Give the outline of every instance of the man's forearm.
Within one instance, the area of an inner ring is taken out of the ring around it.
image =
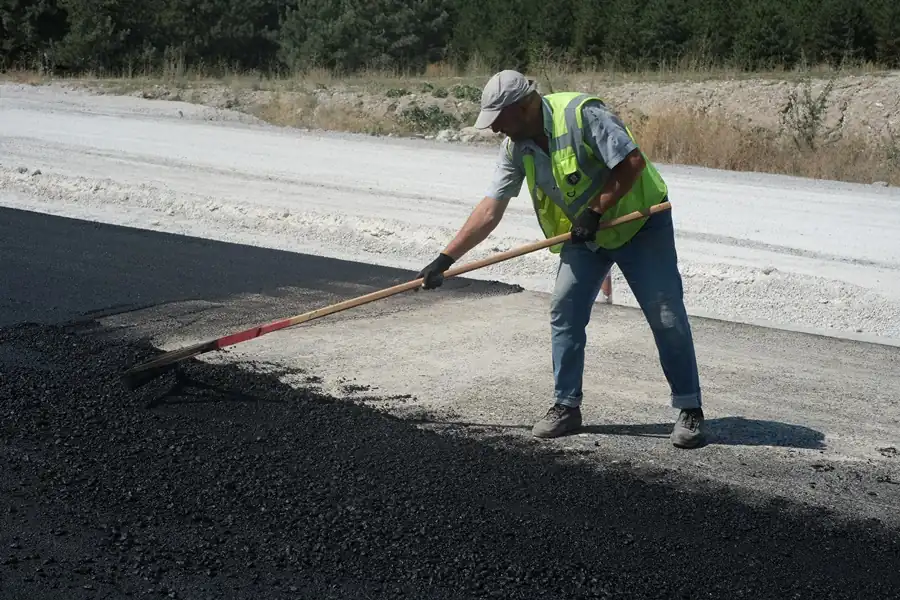
[[[645,166],[645,162],[639,150],[634,150],[610,172],[610,176],[601,192],[590,202],[590,206],[598,212],[605,213],[610,209],[625,195],[629,192]]]
[[[487,238],[496,227],[502,216],[503,208],[499,206],[496,201],[490,198],[484,198],[472,212],[463,226],[453,240],[445,248],[444,253],[457,260]]]

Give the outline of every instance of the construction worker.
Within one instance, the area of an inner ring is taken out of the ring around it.
[[[703,443],[701,393],[692,333],[683,301],[682,282],[678,268],[671,213],[668,209],[638,220],[597,231],[600,223],[668,200],[668,188],[660,174],[638,147],[626,125],[598,97],[572,92],[540,95],[534,81],[511,69],[494,74],[482,91],[481,110],[474,127],[505,134],[488,192],[444,251],[420,272],[425,290],[441,286],[444,272],[459,258],[487,238],[499,223],[509,202],[526,183],[540,227],[547,238],[571,231],[571,241],[551,247],[560,260],[550,307],[550,317],[555,401],[544,417],[533,426],[534,437],[552,438],[578,430],[582,425],[583,375],[587,327],[601,284],[615,263],[626,279],[654,335],[660,363],[671,390],[671,406],[679,411],[670,439],[676,447],[693,448]]]

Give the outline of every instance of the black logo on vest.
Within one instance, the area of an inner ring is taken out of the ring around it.
[[[577,184],[581,180],[581,176],[579,172],[575,172],[566,176],[566,180],[569,184],[573,186]]]

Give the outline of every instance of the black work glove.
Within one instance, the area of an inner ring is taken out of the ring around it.
[[[425,278],[422,287],[425,289],[432,289],[440,286],[443,282],[443,272],[447,270],[456,260],[444,253],[440,253],[438,257],[428,265],[418,274],[417,278]]]
[[[588,242],[593,240],[598,230],[602,215],[589,207],[587,207],[576,219],[573,223],[571,230],[571,242],[578,244]]]

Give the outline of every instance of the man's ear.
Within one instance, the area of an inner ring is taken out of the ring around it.
[[[515,119],[520,121],[527,118],[531,112],[531,103],[529,97],[521,100],[513,106]]]

